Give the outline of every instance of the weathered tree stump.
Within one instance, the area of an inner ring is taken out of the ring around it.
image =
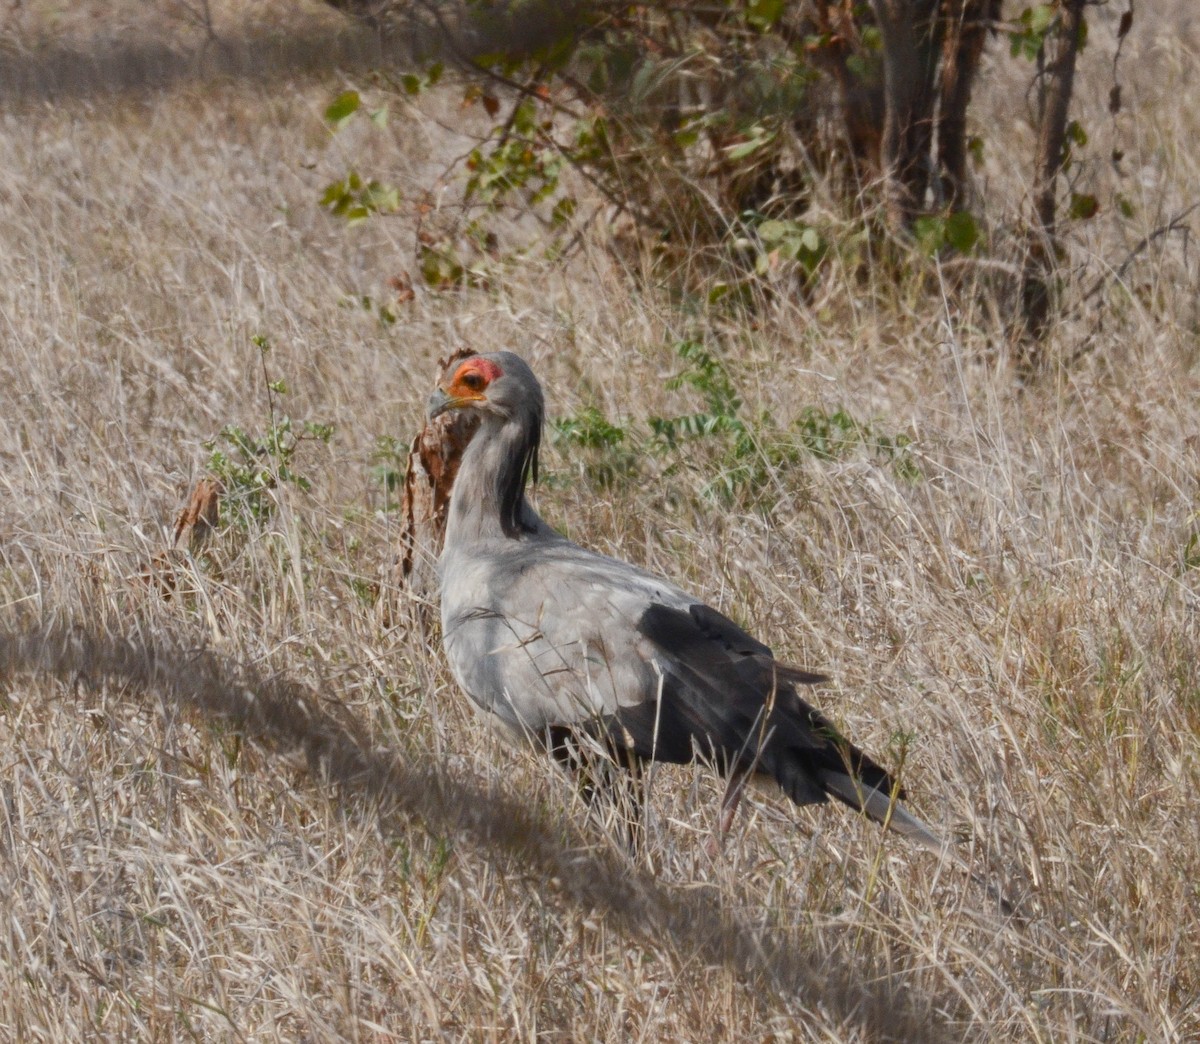
[[[401,505],[404,526],[395,574],[396,586],[411,595],[405,600],[422,631],[429,631],[435,619],[438,583],[437,562],[443,548],[450,498],[463,453],[478,426],[478,416],[469,411],[449,411],[426,423],[412,440],[407,462],[407,470]],[[471,349],[462,348],[438,362],[438,380],[448,379],[451,367],[474,353]]]
[[[220,484],[215,478],[208,477],[198,480],[187,504],[178,515],[175,523],[172,546],[177,549],[186,540],[188,548],[193,555],[199,554],[219,524]]]

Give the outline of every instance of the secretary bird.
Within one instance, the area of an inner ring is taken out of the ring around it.
[[[441,608],[444,648],[455,679],[489,720],[513,737],[542,745],[559,760],[579,769],[577,740],[598,742],[616,763],[635,770],[648,761],[688,763],[699,756],[729,778],[716,835],[722,839],[730,827],[748,776],[771,776],[796,805],[823,803],[831,796],[925,846],[939,850],[941,841],[900,803],[905,794],[888,772],[843,737],[825,716],[800,698],[796,687],[824,681],[823,676],[776,662],[770,649],[720,613],[674,585],[631,564],[583,548],[552,530],[529,505],[524,490],[535,479],[544,414],[543,391],[527,363],[511,352],[465,358],[428,400],[429,419],[451,410],[474,411],[481,424],[464,452],[452,494],[441,563]]]

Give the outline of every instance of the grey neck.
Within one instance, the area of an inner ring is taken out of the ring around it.
[[[526,500],[524,493],[527,482],[536,475],[537,450],[541,432],[513,420],[504,421],[488,416],[470,441],[455,481],[450,507],[446,537],[446,549],[462,547],[482,540],[505,539],[516,540],[539,529],[540,520]]]

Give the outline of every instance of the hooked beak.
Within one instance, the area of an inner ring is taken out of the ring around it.
[[[427,402],[427,420],[431,421],[442,414],[451,410],[462,409],[477,406],[488,403],[485,395],[469,391],[465,394],[455,394],[440,387],[435,387]]]
[[[463,400],[450,396],[442,388],[435,388],[427,402],[427,420],[431,421],[441,414],[465,404]]]

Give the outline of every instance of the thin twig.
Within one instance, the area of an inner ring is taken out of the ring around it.
[[[1132,249],[1119,266],[1101,275],[1094,284],[1080,299],[1070,314],[1074,315],[1078,308],[1097,294],[1112,280],[1122,280],[1130,267],[1143,251],[1154,242],[1165,235],[1178,231],[1182,228],[1190,231],[1190,227],[1183,224],[1186,218],[1200,208],[1200,201],[1196,201],[1163,225],[1144,236]]]

